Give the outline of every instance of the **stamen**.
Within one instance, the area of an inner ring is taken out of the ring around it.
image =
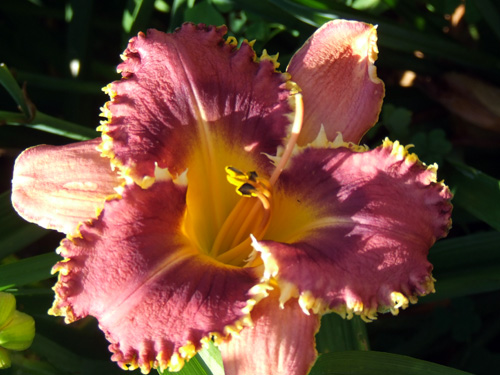
[[[236,186],[236,192],[243,197],[256,198],[259,200],[249,199],[243,199],[239,201],[225,221],[216,238],[212,247],[210,254],[221,261],[239,264],[248,257],[248,250],[251,249],[251,242],[248,241],[250,232],[255,236],[260,238],[265,232],[269,223],[271,207],[271,186],[267,180],[259,177],[255,171],[245,173],[229,165],[226,169],[228,182]]]
[[[276,182],[279,176],[285,167],[290,157],[295,146],[300,133],[302,128],[303,120],[303,116],[304,110],[302,96],[299,92],[294,95],[295,101],[295,116],[294,121],[292,127],[292,131],[284,152],[279,162],[269,180],[269,182],[272,186]]]
[[[244,222],[240,225],[235,237],[232,242],[230,247],[236,246],[239,243],[244,240],[248,237],[249,227],[256,222],[256,217],[262,209],[256,204],[254,204],[249,214],[245,218]],[[267,229],[271,213],[270,204],[268,208],[264,207],[265,209],[264,214],[261,218],[259,227],[255,228],[252,233],[255,237],[260,238],[264,234]]]
[[[223,253],[219,255],[216,259],[221,262],[226,264],[230,264],[237,265],[243,263],[248,258],[250,254],[245,250],[251,248],[251,239],[249,236],[248,239],[242,242],[238,245]]]
[[[255,171],[251,171],[247,173],[242,172],[235,168],[228,166],[226,169],[228,182],[236,186],[236,192],[240,195],[246,197],[258,197],[263,206],[266,210],[270,208],[270,204],[269,199],[271,195],[270,190],[270,185],[265,179],[259,178]]]
[[[270,222],[271,212],[272,187],[276,182],[291,156],[302,128],[303,116],[303,103],[301,94],[294,94],[295,103],[295,116],[290,136],[284,151],[269,180],[259,177],[254,170],[246,173],[230,166],[226,167],[227,181],[236,186],[236,192],[243,197],[259,199],[243,199],[239,201],[224,222],[218,233],[209,255],[224,263],[240,266],[246,262],[255,263],[254,259],[249,258],[251,251],[251,241],[249,234],[259,239],[263,237],[266,232]]]

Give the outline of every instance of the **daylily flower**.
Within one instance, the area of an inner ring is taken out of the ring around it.
[[[32,317],[16,310],[16,301],[14,296],[8,293],[0,292],[0,369],[4,369],[11,366],[11,362],[9,350],[18,351],[27,349],[31,344],[34,338],[35,332],[35,325]]]
[[[264,53],[259,59],[247,41],[238,48],[234,38],[223,39],[227,28],[186,24],[171,35],[152,30],[131,39],[118,68],[124,78],[104,88],[112,99],[103,108],[102,138],[60,147],[40,146],[25,151],[16,162],[13,184],[13,204],[25,219],[69,234],[57,251],[65,258],[53,268],[60,273],[51,314],[64,316],[68,323],[89,315],[95,316],[111,345],[112,359],[124,368],[140,368],[145,374],[155,367],[177,370],[211,339],[221,348],[226,374],[307,374],[316,357],[314,338],[322,314],[333,311],[349,318],[356,314],[367,320],[375,319],[377,312],[396,311],[433,290],[432,266],[426,258],[429,247],[450,228],[451,194],[445,185],[436,181],[436,166],[425,166],[405,147],[387,140],[373,151],[356,143],[377,120],[385,86],[376,75],[376,29],[360,22],[333,21],[320,28],[293,57],[286,73],[278,72],[277,57]]]

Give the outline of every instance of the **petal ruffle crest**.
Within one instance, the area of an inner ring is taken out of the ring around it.
[[[67,323],[90,315],[96,317],[111,344],[112,359],[123,367],[140,367],[146,373],[153,367],[169,368],[176,371],[201,348],[202,342],[214,336],[220,338],[249,324],[248,317],[251,306],[260,299],[265,291],[259,285],[259,277],[254,269],[226,266],[197,251],[182,232],[182,222],[185,212],[186,185],[168,180],[158,180],[146,191],[134,184],[125,186],[122,199],[108,201],[98,220],[92,223],[86,223],[79,228],[81,236],[63,241],[59,251],[66,259],[56,265],[53,271],[59,271],[59,280],[55,288],[57,296],[51,314],[65,315]]]
[[[298,140],[298,145],[304,145],[315,139],[321,127],[325,128],[328,139],[332,141],[336,138],[337,132],[341,132],[345,141],[358,143],[363,135],[376,123],[380,112],[384,95],[384,84],[377,76],[374,64],[378,52],[376,44],[377,38],[375,27],[365,23],[341,20],[336,20],[327,23],[316,31],[292,58],[287,70],[303,92],[305,113],[303,130]]]
[[[287,116],[292,110],[288,102],[289,92],[293,84],[287,83],[288,75],[275,72],[275,61],[268,57],[257,59],[251,45],[245,42],[238,49],[235,42],[225,41],[226,27],[207,27],[203,25],[185,24],[170,35],[153,29],[132,38],[124,54],[125,61],[117,67],[124,78],[106,87],[112,99],[106,104],[103,113],[109,120],[101,126],[104,141],[101,147],[104,154],[110,156],[113,162],[143,187],[147,187],[154,175],[155,161],[160,168],[168,168],[173,175],[180,174],[200,159],[207,164],[204,169],[213,170],[214,156],[220,149],[236,150],[240,153],[250,154],[264,168],[269,168],[268,160],[262,153],[274,155],[285,137],[290,120]],[[195,161],[191,161],[194,152],[203,154]]]
[[[246,328],[238,335],[232,337],[230,341],[220,345],[226,375],[306,375],[313,365],[317,355],[315,348],[315,335],[319,328],[320,317],[316,315],[305,315],[295,300],[288,301],[281,309],[279,305],[279,294],[278,290],[272,290],[269,297],[261,301],[252,311],[251,315],[254,326]]]
[[[275,197],[281,196],[282,202],[276,205],[276,215],[263,241],[255,242],[254,247],[260,252],[266,268],[265,278],[275,277],[283,291],[281,301],[301,295],[299,301],[305,311],[311,309],[315,314],[333,310],[344,316],[360,315],[367,320],[375,319],[377,312],[392,311],[395,315],[399,308],[416,301],[416,297],[433,291],[432,267],[427,258],[428,250],[437,239],[445,236],[451,224],[451,193],[445,185],[436,181],[436,165],[425,167],[414,154],[408,154],[406,147],[386,140],[383,145],[371,151],[357,152],[345,147],[330,149],[306,149],[292,158],[290,167],[282,173]]]
[[[101,157],[96,149],[102,139],[98,138],[94,140],[75,143],[63,146],[50,146],[44,145],[31,148],[23,152],[17,159],[15,164],[12,185],[12,203],[18,213],[25,219],[48,229],[55,229],[67,234],[73,233],[79,223],[96,217],[106,198],[116,194],[114,189],[122,183],[117,173],[112,171],[108,158]]]

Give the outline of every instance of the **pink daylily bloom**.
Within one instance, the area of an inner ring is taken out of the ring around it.
[[[25,151],[16,162],[13,184],[13,204],[25,219],[69,234],[58,250],[65,259],[53,268],[59,274],[54,305],[50,312],[71,322],[89,315],[96,317],[109,342],[113,360],[124,368],[140,368],[145,373],[156,367],[176,371],[211,339],[221,348],[226,374],[306,374],[316,359],[314,338],[322,314],[333,311],[347,317],[358,315],[369,322],[380,312],[396,312],[421,296],[433,291],[432,265],[427,261],[428,250],[437,239],[445,236],[451,225],[451,194],[446,186],[436,180],[436,166],[425,166],[408,148],[387,140],[373,151],[356,143],[377,120],[384,93],[383,83],[375,76],[376,32],[373,26],[357,22],[333,21],[320,28],[293,58],[286,73],[277,72],[277,59],[264,53],[259,59],[246,41],[238,49],[234,39],[223,40],[227,28],[186,24],[171,35],[154,30],[131,39],[118,68],[124,78],[105,87],[111,98],[103,109],[102,138],[60,147],[40,146]]]

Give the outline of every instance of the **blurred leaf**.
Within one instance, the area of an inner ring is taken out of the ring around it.
[[[11,202],[11,194],[10,190],[0,194],[0,259],[1,259],[22,249],[44,236],[48,231],[34,224],[29,223],[20,218],[13,208]],[[0,272],[0,278],[3,276]]]
[[[360,10],[364,10],[372,12],[370,13],[378,14],[390,8],[390,6],[383,0],[354,0],[352,3],[352,7],[355,9]]]
[[[452,337],[459,342],[470,342],[473,338],[473,334],[478,332],[481,326],[481,319],[476,311],[474,302],[468,298],[458,298],[453,300],[452,306],[453,308],[451,319],[452,319]]]
[[[405,356],[380,352],[370,351],[347,351],[349,352],[332,353],[324,354],[319,357],[309,375],[389,375],[460,375],[473,375],[462,371],[429,362],[424,361]]]
[[[80,70],[87,67],[87,52],[89,41],[89,35],[92,13],[93,0],[70,0],[68,6],[71,7],[71,19],[69,22],[67,35],[68,53],[67,60],[72,76],[76,77],[80,74]]]
[[[464,236],[440,240],[432,247],[429,253],[429,259],[440,272],[454,271],[464,268],[472,268],[478,266],[500,263],[500,232],[486,232],[482,233],[476,233]]]
[[[67,93],[76,94],[102,95],[102,88],[103,84],[98,82],[91,82],[72,79],[68,79],[53,77],[49,77],[41,74],[37,74],[16,70],[16,76],[20,82],[29,82],[30,87],[36,86],[48,90],[59,91]]]
[[[227,13],[233,10],[233,5],[234,5],[232,0],[211,0],[212,4],[214,4],[220,12]]]
[[[281,8],[268,0],[262,0],[258,1],[252,0],[232,0],[233,3],[248,13],[252,13],[262,20],[272,23],[277,23],[285,25],[290,29],[292,29],[299,24],[302,28],[307,29],[308,33],[314,29],[309,25],[305,25],[299,21],[293,16],[287,12],[283,12]]]
[[[119,375],[125,373],[116,364],[110,361],[91,360],[72,352],[54,341],[38,333],[37,333],[30,350],[45,359],[57,370],[56,374],[60,375],[64,374],[73,375],[110,375],[114,374]],[[126,372],[129,374],[140,374],[139,370],[132,372]]]
[[[410,143],[415,146],[415,152],[417,153],[421,160],[428,164],[435,163],[441,164],[444,158],[452,149],[452,144],[449,142],[443,129],[433,129],[429,132],[418,132],[411,137]]]
[[[453,200],[454,204],[461,206],[477,218],[485,222],[500,232],[500,181],[489,176],[474,168],[453,160],[449,160],[454,170],[447,182],[452,186],[455,195]]]
[[[355,316],[350,320],[344,319],[337,314],[333,313],[322,316],[320,330],[316,336],[316,345],[319,353],[336,352],[354,350],[369,350],[369,342],[366,330],[365,324],[359,316]]]
[[[496,291],[500,290],[500,265],[491,265],[476,269],[466,269],[460,272],[446,273],[441,276],[437,270],[435,276],[437,280],[436,287],[437,293],[426,296],[423,301],[427,302],[472,295],[482,293]]]
[[[241,33],[247,21],[247,17],[245,12],[243,11],[237,13],[233,12],[229,14],[229,29],[235,33]]]
[[[437,292],[423,298],[426,302],[448,298],[460,297],[489,291],[500,290],[500,232],[486,232],[438,241],[434,247],[430,250],[429,259],[434,266],[434,275],[437,279],[436,288]]]
[[[184,12],[187,7],[188,0],[173,0],[170,16],[169,30],[167,31],[171,32],[177,28],[177,27],[181,26],[184,21]]]
[[[378,25],[378,44],[388,48],[413,54],[417,50],[430,55],[452,61],[458,64],[490,70],[494,72],[500,68],[500,59],[495,56],[488,55],[478,51],[472,54],[469,49],[445,38],[440,34],[434,34],[412,29],[389,21],[348,7],[340,3],[323,0],[268,0],[272,3],[280,7],[301,21],[317,27],[330,20],[339,19],[354,19]]]
[[[490,0],[477,0],[474,2],[476,7],[484,18],[487,23],[491,29],[498,39],[500,39],[500,16],[498,8],[498,2],[494,3]]]
[[[126,8],[123,13],[122,26],[124,31],[122,44],[126,45],[130,36],[134,35],[141,31],[145,32],[150,25],[151,16],[155,6],[155,0],[128,0]]]
[[[0,111],[0,123],[4,123],[8,125],[22,125],[50,133],[77,140],[85,140],[95,138],[99,135],[95,130],[53,117],[36,110],[35,106],[30,102],[26,98],[5,65],[1,64],[0,69],[0,79],[11,95],[15,95],[16,101],[20,100],[22,105],[30,108],[29,112],[25,112],[24,115],[18,113],[10,112]]]
[[[209,1],[205,0],[195,4],[192,8],[187,8],[184,13],[184,20],[187,21],[197,23],[203,23],[213,25],[221,25],[225,23],[225,19]]]
[[[51,274],[51,268],[59,261],[63,259],[55,253],[47,253],[20,260],[16,262],[5,264],[0,266],[0,289],[13,286],[21,286],[26,284],[48,279],[53,276]]]
[[[381,121],[390,133],[391,139],[404,140],[408,137],[409,133],[409,127],[411,120],[412,116],[412,112],[405,108],[395,106],[391,104],[385,104],[382,109],[381,117]]]

